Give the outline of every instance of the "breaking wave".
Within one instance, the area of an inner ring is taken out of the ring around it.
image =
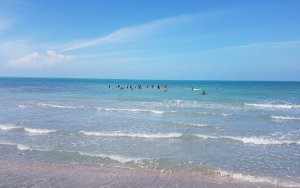
[[[300,140],[298,141],[280,140],[271,139],[259,137],[243,137],[225,136],[214,136],[202,135],[198,134],[194,136],[196,136],[205,139],[228,139],[238,141],[240,141],[246,144],[264,145],[275,145],[292,144],[300,144]]]
[[[135,163],[141,163],[142,161],[142,159],[138,158],[124,157],[126,156],[116,155],[111,155],[99,154],[95,154],[83,152],[79,152],[80,155],[88,156],[93,157],[107,158],[111,160],[117,161],[121,163],[127,163],[133,161]]]
[[[126,109],[110,108],[94,107],[76,106],[66,106],[50,104],[38,103],[37,105],[27,106],[21,105],[17,105],[21,108],[42,107],[40,108],[51,108],[68,109],[92,109],[108,111],[112,111],[127,112],[145,112],[157,114],[172,113],[176,113],[176,111],[162,111],[156,110],[138,109]]]
[[[192,123],[188,123],[178,122],[174,121],[174,123],[183,125],[192,126],[205,127],[209,125],[206,124],[200,124]]]
[[[152,110],[136,109],[125,109],[109,108],[102,108],[98,107],[97,109],[99,110],[112,111],[118,111],[123,112],[121,111],[125,112],[123,111],[128,112],[148,112],[156,114],[163,114],[169,112],[169,113],[172,112],[174,113],[176,111],[162,111]]]
[[[13,143],[4,141],[0,141],[0,145],[6,145],[13,146],[17,147],[18,150],[25,151],[50,151],[52,150],[44,149],[32,148],[22,144]]]
[[[58,105],[48,104],[38,103],[39,108],[40,107],[53,108],[71,109],[75,109],[86,108],[83,106],[64,106]]]
[[[79,132],[85,134],[83,135],[93,136],[110,137],[125,137],[142,138],[156,139],[173,138],[177,138],[182,136],[184,134],[180,133],[175,133],[157,134],[151,134],[133,133],[121,133],[117,132],[113,133],[97,132],[91,132],[81,131]]]
[[[249,175],[244,175],[240,173],[234,173],[226,171],[222,171],[220,170],[219,172],[221,176],[228,176],[233,178],[236,179],[253,183],[266,183],[277,186],[290,187],[300,187],[300,183],[295,182],[291,181],[282,180],[270,177],[261,177]]]
[[[271,116],[271,118],[276,119],[289,120],[300,120],[300,118],[296,117],[290,117],[276,116]]]
[[[295,108],[300,108],[300,105],[293,105],[281,104],[283,105],[277,104],[257,104],[245,103],[245,106],[250,106],[262,108],[288,108],[286,109]]]
[[[0,124],[0,129],[2,130],[6,130],[19,129],[24,127],[21,127],[9,124]]]
[[[49,108],[53,108],[68,109],[82,109],[87,107],[81,106],[65,106],[50,104],[39,103],[36,105],[27,106],[23,105],[18,105],[18,107],[23,108],[29,108],[36,107]]]
[[[89,153],[85,152],[69,151],[64,151],[60,150],[60,152],[74,153],[78,153],[83,156],[95,157],[106,158],[111,160],[116,161],[120,163],[127,163],[132,161],[133,162],[137,164],[138,163],[142,163],[144,159],[141,158],[129,157],[124,156],[120,155],[115,155],[97,154]],[[6,145],[15,146],[18,150],[25,151],[39,151],[44,152],[55,151],[57,150],[46,149],[32,148],[23,144],[19,144],[2,141],[0,141],[0,145]]]
[[[56,130],[42,129],[38,129],[26,128],[25,126],[24,130],[29,133],[32,134],[46,134],[54,132],[56,132]]]

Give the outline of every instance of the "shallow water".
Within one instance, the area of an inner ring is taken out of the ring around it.
[[[222,81],[174,81],[152,80],[107,80],[85,79],[15,78],[0,78],[0,158],[16,161],[61,164],[74,164],[98,166],[116,166],[163,171],[173,171],[190,170],[207,174],[212,174],[222,178],[229,176],[234,179],[246,182],[264,182],[271,186],[294,187],[300,187],[300,82],[244,82]],[[135,88],[139,83],[144,88],[131,90],[115,88],[119,84],[123,87],[130,84]],[[162,89],[157,89],[157,85],[168,85],[168,90]],[[156,87],[147,89],[146,85],[155,85]],[[203,90],[209,94],[201,96]],[[107,88],[110,84],[114,88]]]

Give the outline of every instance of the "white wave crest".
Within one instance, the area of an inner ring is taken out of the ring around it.
[[[280,140],[271,139],[259,137],[248,137],[250,138],[245,137],[241,137],[225,136],[218,136],[220,137],[204,135],[197,134],[196,136],[205,139],[229,139],[233,140],[240,141],[246,144],[264,145],[274,145],[291,144],[300,144],[300,140],[298,141]]]
[[[29,133],[32,134],[46,134],[54,132],[56,132],[56,130],[42,129],[38,129],[26,128],[25,126],[24,130]]]
[[[177,138],[182,136],[182,134],[180,133],[176,133],[158,134],[146,134],[136,133],[132,134],[128,133],[122,133],[116,132],[112,133],[98,132],[91,132],[81,131],[79,132],[89,136],[93,136],[110,137],[125,137],[142,138],[156,139],[171,138]]]
[[[85,107],[83,106],[64,106],[58,105],[48,104],[38,103],[39,108],[40,107],[50,108],[54,108],[69,109],[80,109]]]
[[[151,110],[137,109],[123,109],[107,108],[102,108],[98,107],[97,109],[99,110],[112,111],[119,111],[123,112],[121,111],[132,112],[149,112],[157,114],[163,114],[166,112],[164,111]],[[170,112],[174,112],[172,111],[167,111]]]
[[[42,152],[48,151],[52,151],[48,149],[41,149],[35,148],[31,148],[25,145],[21,144],[13,144],[17,146],[17,149],[24,151],[27,151],[25,150],[30,151],[44,151]]]
[[[255,104],[245,103],[246,106],[250,106],[264,108],[286,108],[290,109],[291,108],[300,108],[300,105],[288,105],[272,104]]]
[[[24,151],[24,150],[28,150],[32,151],[33,149],[21,144],[17,144],[17,149]]]
[[[244,175],[240,173],[233,173],[225,171],[220,171],[220,175],[223,176],[229,176],[235,179],[242,180],[242,181],[246,181],[254,183],[266,183],[277,186],[290,187],[300,187],[300,183],[292,182],[293,181],[280,180],[275,178],[269,177],[260,177],[248,175]]]
[[[6,130],[4,131],[14,129],[19,129],[23,127],[21,127],[9,124],[0,124],[0,129],[2,130]]]
[[[232,114],[222,114],[222,116],[232,116]]]
[[[290,117],[276,116],[271,116],[271,118],[276,119],[289,120],[300,120],[300,118],[296,117]]]
[[[174,121],[174,123],[185,125],[197,126],[202,127],[209,126],[206,124],[202,124],[188,123],[178,122]]]
[[[127,157],[119,155],[113,155],[97,154],[87,153],[83,152],[79,152],[81,156],[82,155],[94,157],[107,158],[108,158],[112,160],[117,161],[121,163],[125,163],[133,161],[135,163],[139,163],[143,160],[142,159],[136,158]]]
[[[1,140],[0,143],[0,145],[8,145],[13,146],[18,144],[8,142]]]
[[[19,105],[17,106],[20,108],[27,108],[31,106]]]

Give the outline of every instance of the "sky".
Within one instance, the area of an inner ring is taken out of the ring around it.
[[[0,0],[0,77],[43,77],[76,78],[131,79],[197,80],[251,80],[274,81],[300,81],[300,0],[157,0],[47,0],[43,1],[31,0]]]

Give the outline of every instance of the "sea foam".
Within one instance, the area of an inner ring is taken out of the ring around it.
[[[29,133],[32,134],[46,134],[54,132],[56,132],[56,130],[42,129],[38,129],[26,128],[25,126],[24,130]]]
[[[99,107],[96,109],[100,110],[111,111],[116,111],[125,112],[123,111],[128,112],[138,112],[136,113],[141,112],[148,112],[158,114],[162,114],[166,112],[164,111],[151,110],[137,109],[125,109],[109,108],[103,108]]]
[[[110,137],[125,137],[142,138],[156,139],[171,138],[177,138],[182,136],[184,134],[179,133],[175,133],[157,134],[151,134],[133,133],[122,133],[116,132],[112,133],[98,132],[91,132],[81,131],[79,132],[85,134],[83,135],[93,136]]]
[[[39,108],[40,107],[53,108],[69,109],[77,109],[86,108],[83,106],[65,106],[50,104],[38,103]]]
[[[287,109],[294,108],[300,108],[300,105],[295,105],[281,104],[283,105],[279,104],[257,104],[245,103],[245,106],[250,106],[262,108],[289,108]]]
[[[275,119],[288,120],[300,120],[300,118],[296,117],[290,117],[276,116],[271,116],[271,118]]]
[[[196,136],[205,139],[229,139],[237,141],[240,141],[246,144],[264,145],[274,145],[291,144],[300,144],[300,140],[298,141],[281,140],[277,140],[268,138],[256,137],[243,137],[225,136],[211,136],[198,134],[194,136]]]
[[[0,129],[2,130],[6,130],[4,131],[14,129],[19,129],[23,127],[21,127],[9,124],[0,124]]]
[[[174,121],[174,123],[181,124],[181,125],[185,125],[189,126],[190,125],[191,126],[195,126],[202,127],[209,126],[206,124],[202,124],[190,123],[178,122]]]
[[[136,158],[127,157],[119,155],[113,155],[99,154],[95,154],[83,152],[79,152],[80,155],[88,156],[93,157],[107,158],[111,160],[117,161],[121,163],[127,163],[133,161],[135,163],[139,163],[143,160],[142,159]]]
[[[295,182],[291,181],[282,180],[270,177],[261,177],[249,175],[244,175],[240,173],[234,173],[226,171],[222,171],[220,170],[219,172],[221,176],[229,176],[235,179],[241,180],[243,181],[247,181],[253,183],[266,183],[277,186],[290,187],[300,187],[300,183]]]

